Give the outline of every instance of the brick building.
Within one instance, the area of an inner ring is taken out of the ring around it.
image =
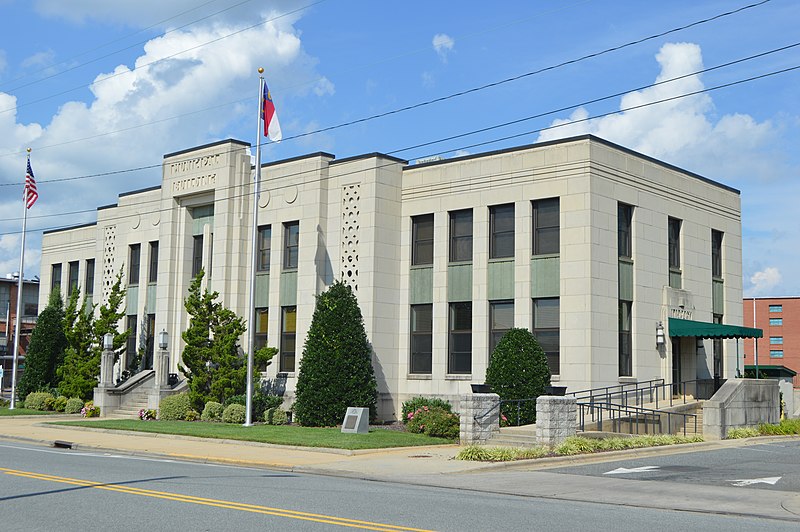
[[[1,392],[11,388],[11,377],[13,370],[14,322],[15,324],[18,287],[18,277],[8,275],[4,278],[0,278],[0,365],[3,369],[4,375]],[[38,280],[24,280],[23,285],[22,315],[20,321],[21,335],[18,355],[24,357],[26,352],[31,332],[35,325],[38,312],[39,284]]]
[[[756,361],[755,356],[757,346],[758,366],[784,366],[796,372],[800,372],[800,297],[764,297],[762,298],[743,298],[743,318],[744,324],[762,329],[764,333],[762,338],[744,340],[744,361],[747,366],[755,365]],[[800,387],[800,379],[795,375],[792,382],[795,388]]]

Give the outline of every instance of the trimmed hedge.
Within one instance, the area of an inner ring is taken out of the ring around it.
[[[221,421],[224,408],[222,404],[218,402],[210,401],[206,403],[206,404],[201,415],[201,420],[203,421],[216,422]]]
[[[246,417],[246,409],[244,405],[232,404],[227,406],[224,410],[222,414],[222,421],[226,423],[231,423],[244,424]]]
[[[60,412],[64,412],[67,402],[67,397],[63,396],[59,396],[55,398],[53,405],[53,410]]]
[[[68,414],[75,414],[80,413],[84,406],[84,402],[79,398],[72,397],[68,399],[65,405],[64,412]]]
[[[284,425],[288,423],[288,417],[287,412],[279,408],[270,408],[265,411],[264,416],[264,420],[267,424],[274,425]]]
[[[411,414],[422,407],[439,408],[444,410],[449,413],[452,413],[452,406],[448,401],[438,398],[433,398],[418,396],[406,401],[402,405],[402,420],[405,425],[411,418]]]
[[[158,418],[161,420],[185,420],[192,407],[188,393],[184,392],[163,398],[159,406],[159,413]]]
[[[55,399],[51,393],[47,392],[32,392],[27,395],[24,404],[25,408],[33,410],[44,411],[48,411],[53,410]]]
[[[432,407],[424,406],[411,413],[411,417],[408,419],[407,428],[409,432],[424,434],[431,437],[447,438],[452,440],[459,438],[460,423],[459,416],[439,407]]]

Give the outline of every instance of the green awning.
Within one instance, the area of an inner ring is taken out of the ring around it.
[[[789,368],[782,365],[759,365],[759,375],[776,378],[785,377],[790,378],[796,376],[797,372]],[[752,370],[754,373],[756,366],[754,365],[745,365],[745,371]]]
[[[722,338],[726,339],[739,338],[760,338],[764,335],[762,329],[741,326],[711,323],[680,319],[676,318],[669,318],[668,323],[669,328],[668,335],[672,337]]]

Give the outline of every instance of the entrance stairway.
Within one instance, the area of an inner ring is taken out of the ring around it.
[[[494,446],[521,447],[536,445],[536,425],[532,424],[516,427],[504,427],[500,428],[499,432],[495,432],[487,442],[487,445]]]
[[[139,410],[148,408],[148,395],[147,390],[140,390],[129,393],[127,397],[124,405],[114,411],[106,417],[109,419],[131,419],[138,418]]]

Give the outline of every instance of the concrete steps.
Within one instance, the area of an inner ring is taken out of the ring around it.
[[[144,392],[135,392],[126,398],[126,404],[120,408],[114,411],[106,417],[110,419],[125,419],[138,418],[138,412],[142,409],[146,409],[148,406],[148,395]]]
[[[536,445],[536,424],[517,427],[504,427],[500,428],[499,432],[493,434],[491,438],[487,441],[487,445],[492,446],[498,446],[519,447],[532,446]]]

